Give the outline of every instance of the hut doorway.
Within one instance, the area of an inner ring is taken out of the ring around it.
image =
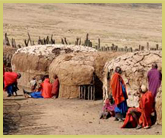
[[[102,88],[103,84],[101,80],[99,78],[94,72],[93,75],[93,79],[91,83],[89,84],[80,85],[79,88],[80,94],[79,92],[79,97],[80,99],[91,100],[98,100],[103,98],[103,92]]]

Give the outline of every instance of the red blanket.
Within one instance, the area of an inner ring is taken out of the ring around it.
[[[142,95],[141,99],[140,100],[139,108],[141,112],[141,115],[139,119],[139,124],[142,124],[143,127],[147,126],[151,126],[151,114],[153,111],[153,107],[154,99],[151,92],[149,91],[143,94]]]
[[[46,78],[42,84],[42,88],[41,93],[42,91],[42,96],[45,98],[51,98],[52,96],[51,92],[52,90],[52,84],[50,84],[48,77],[47,80]]]
[[[15,83],[16,81],[17,83],[17,75],[18,77],[17,73],[13,72],[5,72],[4,75],[4,88],[5,88],[11,84]]]
[[[151,92],[149,90],[148,92],[144,93],[140,99],[139,106],[138,108],[129,108],[128,112],[127,112],[125,120],[123,125],[122,128],[126,128],[130,126],[132,127],[136,127],[138,123],[139,124],[143,126],[141,127],[150,126],[152,125],[151,118],[151,114],[153,111],[153,107],[154,99]]]
[[[121,74],[115,73],[114,74],[110,82],[110,85],[112,90],[112,94],[115,101],[116,106],[117,105],[124,101],[125,99],[122,91],[122,87],[121,83],[125,86],[124,82],[121,76],[119,75]]]
[[[139,117],[141,113],[139,112],[138,108],[129,108],[127,112],[126,117],[124,121],[124,123],[122,127],[123,128],[133,128],[137,127],[139,121]]]
[[[55,79],[52,85],[52,95],[57,95],[59,91],[59,82],[58,78],[56,79]]]

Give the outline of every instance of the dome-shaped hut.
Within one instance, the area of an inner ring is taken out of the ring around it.
[[[122,54],[123,53],[103,52],[87,52],[83,53],[74,53],[62,55],[59,56],[55,59],[53,61],[50,65],[49,70],[49,76],[52,77],[55,73],[58,76],[60,83],[59,97],[64,98],[75,98],[79,97],[85,99],[95,99],[102,98],[102,88],[103,68],[104,66],[106,61],[118,56]]]
[[[58,56],[64,54],[75,52],[75,53],[82,52],[89,52],[91,51],[96,52],[97,50],[93,49],[95,48],[81,46],[73,45],[36,45],[34,46],[30,46],[18,49],[13,56],[12,61],[12,70],[16,72],[20,72],[22,75],[22,76],[19,80],[19,85],[25,87],[29,87],[29,82],[34,76],[38,76],[42,75],[49,74],[49,66],[53,60],[54,59]]]
[[[122,68],[123,74],[122,72],[122,77],[124,80],[126,84],[126,86],[128,97],[128,101],[127,99],[128,106],[133,107],[133,106],[138,107],[139,105],[138,101],[139,99],[139,89],[142,84],[148,86],[147,75],[148,71],[151,69],[152,63],[156,62],[158,64],[158,68],[161,72],[162,68],[162,51],[138,51],[140,52],[128,53],[126,54],[113,59],[114,60],[110,60],[107,62],[106,63],[104,67],[103,89],[103,99],[105,99],[111,92],[110,86],[109,86],[111,79],[112,76],[116,67],[119,66]],[[162,86],[161,86],[158,91],[158,93],[156,99],[156,107],[158,119],[158,122],[161,123],[162,111]]]

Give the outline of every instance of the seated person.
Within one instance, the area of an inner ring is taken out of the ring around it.
[[[42,84],[45,78],[45,75],[40,75],[40,79],[38,80],[37,81],[36,91],[41,91],[42,87]]]
[[[37,84],[37,81],[35,77],[34,76],[30,82],[31,90],[33,92],[37,91],[36,90]]]
[[[24,90],[23,91],[26,98],[30,98],[28,97],[35,98],[51,98],[52,96],[51,92],[52,90],[52,85],[49,80],[49,76],[47,75],[43,78],[45,78],[43,82],[42,84],[41,82],[41,91],[35,92],[28,92]]]
[[[105,105],[103,106],[103,110],[100,116],[100,119],[104,118],[102,119],[107,119],[109,117],[114,117],[115,116],[115,112],[114,112],[116,105],[115,105],[112,97],[111,95],[109,99],[108,97],[105,101]]]
[[[52,93],[51,91],[53,98],[58,98],[59,90],[59,80],[57,75],[56,74],[53,76],[54,82],[52,84]]]
[[[18,80],[21,76],[21,74],[20,73],[10,72],[5,72],[3,77],[4,79],[4,90],[6,90],[8,94],[8,97],[12,96],[15,91],[16,94],[17,95],[16,91],[18,90],[17,83],[17,78]]]
[[[154,103],[154,99],[151,92],[147,90],[146,86],[144,85],[142,85],[141,88],[141,98],[139,100],[139,107],[137,108],[129,108],[129,109],[126,115],[126,118],[122,127],[122,128],[129,127],[137,127],[137,129],[139,129],[143,127],[144,128],[148,129],[152,125],[151,118],[151,114],[154,110],[153,111]]]

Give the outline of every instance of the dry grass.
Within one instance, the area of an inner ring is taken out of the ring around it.
[[[80,37],[84,40],[87,32],[89,36],[95,46],[99,37],[101,40],[101,45],[111,45],[112,43],[116,44],[120,46],[138,46],[139,44],[146,45],[147,42],[150,42],[154,47],[156,43],[161,45],[162,41],[162,8],[160,4],[145,4],[124,4],[126,5],[120,4],[11,4],[5,3],[3,11],[3,19],[4,31],[3,33],[7,32],[10,38],[15,38],[17,43],[23,44],[23,39],[27,39],[27,32],[30,32],[31,36],[33,40],[37,41],[39,36],[44,37],[53,34],[56,39],[56,42],[59,43],[62,37],[67,37],[69,42],[74,43],[76,37]]]

